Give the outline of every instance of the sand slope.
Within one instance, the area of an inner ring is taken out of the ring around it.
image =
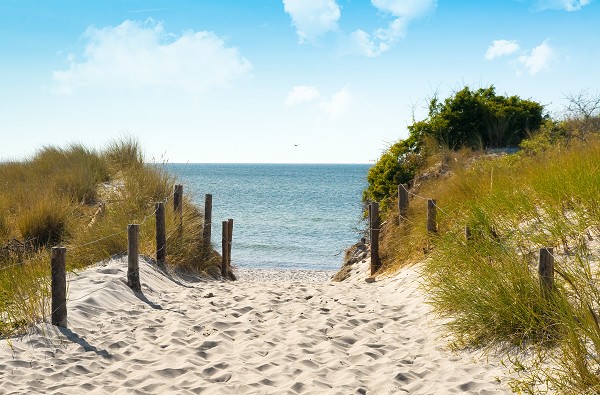
[[[455,354],[446,350],[418,289],[414,270],[409,269],[395,278],[368,284],[359,279],[348,283],[278,282],[257,279],[256,274],[240,273],[241,281],[234,283],[174,281],[144,262],[140,262],[143,295],[134,295],[125,284],[126,258],[86,270],[70,282],[68,330],[39,325],[33,334],[12,340],[12,350],[5,341],[0,348],[0,393],[82,394],[87,393],[267,394],[296,393],[325,394],[430,394],[461,393],[484,394],[510,393],[507,386],[496,379],[505,373],[500,367],[469,353]]]

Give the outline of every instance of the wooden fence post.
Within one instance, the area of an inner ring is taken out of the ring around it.
[[[141,292],[141,288],[139,272],[139,249],[138,245],[139,235],[139,224],[128,224],[128,261],[127,284],[134,292]]]
[[[174,211],[181,216],[183,204],[183,185],[178,184],[174,186],[174,199],[173,197]]]
[[[203,234],[203,245],[205,249],[206,253],[209,253],[211,248],[211,237],[212,215],[212,194],[206,194],[205,197],[204,213]]]
[[[227,276],[227,265],[228,259],[227,255],[229,250],[228,247],[228,240],[227,240],[229,232],[228,227],[229,224],[228,221],[222,221],[222,253],[221,270],[221,274],[225,279]]]
[[[57,326],[67,328],[67,316],[66,293],[66,247],[52,247],[51,252],[51,291],[52,295],[51,300],[51,324]]]
[[[183,228],[183,185],[179,184],[174,186],[174,193],[173,200],[175,216],[175,220],[177,224],[179,233],[181,233]]]
[[[379,254],[379,234],[380,230],[379,209],[379,202],[371,202],[369,208],[370,206],[370,232],[371,254],[371,262],[370,267],[371,271],[371,275],[374,275],[381,265]]]
[[[472,234],[471,229],[469,225],[465,225],[464,231],[465,239],[468,241],[472,240]]]
[[[233,219],[228,219],[228,223],[227,230],[228,230],[227,245],[228,250],[227,253],[227,272],[229,273],[231,270],[231,263],[232,247],[233,225]]]
[[[430,232],[437,232],[436,209],[436,200],[434,199],[428,199],[427,204],[427,231]]]
[[[400,184],[398,187],[398,203],[399,217],[400,221],[408,216],[407,214],[409,202],[408,185],[406,184]]]
[[[554,263],[553,248],[541,248],[539,254],[539,267],[538,267],[541,291],[545,298],[549,298],[551,294],[554,290]]]
[[[156,206],[156,260],[158,265],[164,268],[166,264],[166,255],[167,251],[166,238],[166,230],[165,211],[163,202],[157,202]]]

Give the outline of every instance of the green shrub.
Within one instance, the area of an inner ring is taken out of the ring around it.
[[[494,86],[473,91],[468,86],[441,102],[436,97],[430,101],[428,117],[424,120],[415,122],[409,126],[409,137],[405,140],[401,140],[390,147],[370,170],[367,178],[369,184],[363,195],[363,200],[382,201],[385,209],[385,200],[395,195],[399,184],[410,182],[420,168],[428,162],[428,157],[437,151],[458,150],[464,148],[476,149],[497,147],[516,146],[530,133],[538,129],[543,120],[543,106],[537,102],[521,99],[517,96],[506,96],[496,95]]]
[[[467,86],[442,102],[435,98],[430,101],[428,118],[424,121],[416,122],[408,128],[411,134],[418,137],[432,136],[440,143],[446,145],[452,149],[457,149],[465,146],[476,149],[515,146],[527,136],[528,131],[536,130],[540,125],[543,119],[543,106],[536,102],[522,99],[517,96],[508,96],[496,95],[494,86],[473,91]]]
[[[368,186],[363,193],[363,201],[375,201],[382,202],[382,209],[385,209],[386,204],[385,200],[389,197],[397,193],[398,184],[407,183],[412,180],[423,161],[423,156],[417,150],[417,145],[415,139],[410,138],[406,140],[401,140],[390,147],[385,151],[375,165],[370,168],[367,176]]]
[[[525,155],[535,155],[546,151],[555,146],[567,144],[570,140],[572,135],[567,129],[564,122],[558,122],[548,119],[543,122],[538,130],[527,138],[521,141],[520,147]]]

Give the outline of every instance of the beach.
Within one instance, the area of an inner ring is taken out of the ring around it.
[[[470,351],[452,351],[419,286],[418,267],[405,269],[395,276],[367,283],[367,261],[360,262],[347,281],[340,283],[327,282],[332,273],[313,271],[241,270],[237,272],[239,282],[226,282],[165,273],[140,256],[141,294],[135,294],[126,285],[127,257],[107,261],[70,276],[68,295],[68,328],[57,328],[41,322],[26,335],[3,341],[0,350],[0,393],[90,394],[294,394],[298,393],[317,394],[495,394],[512,393],[504,378],[507,372],[499,360]]]

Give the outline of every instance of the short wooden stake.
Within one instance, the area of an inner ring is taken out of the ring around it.
[[[52,247],[51,252],[51,306],[51,324],[57,326],[67,328],[67,316],[66,293],[66,247]]]
[[[406,218],[408,209],[409,201],[408,184],[400,184],[398,187],[398,203],[399,217],[400,221]]]
[[[370,267],[371,271],[371,275],[374,275],[379,269],[381,265],[379,254],[379,234],[380,230],[379,209],[379,202],[371,202],[369,208],[370,206],[370,232],[371,254],[371,262]]]
[[[164,268],[166,264],[167,247],[166,238],[166,231],[165,210],[163,201],[156,203],[156,259],[158,265]]]
[[[139,224],[128,224],[128,261],[127,284],[134,292],[141,292],[141,286],[139,272],[139,249],[138,245],[139,237]]]
[[[207,253],[210,252],[211,246],[211,237],[212,215],[212,194],[206,194],[205,197],[204,213],[203,234],[203,245]]]
[[[228,221],[222,221],[222,253],[221,270],[221,274],[225,279],[227,276],[227,267],[228,259],[227,255],[229,250],[228,245],[228,240],[227,240],[229,232],[228,227],[229,224]]]
[[[436,209],[436,200],[434,199],[428,199],[427,206],[427,231],[430,232],[437,232]]]
[[[228,223],[227,230],[228,230],[227,245],[228,250],[227,253],[227,268],[228,274],[231,270],[231,265],[232,247],[233,225],[233,219],[228,219]]]
[[[549,248],[541,248],[539,253],[539,275],[541,291],[545,298],[549,298],[554,290],[554,263],[553,248],[547,247]]]

